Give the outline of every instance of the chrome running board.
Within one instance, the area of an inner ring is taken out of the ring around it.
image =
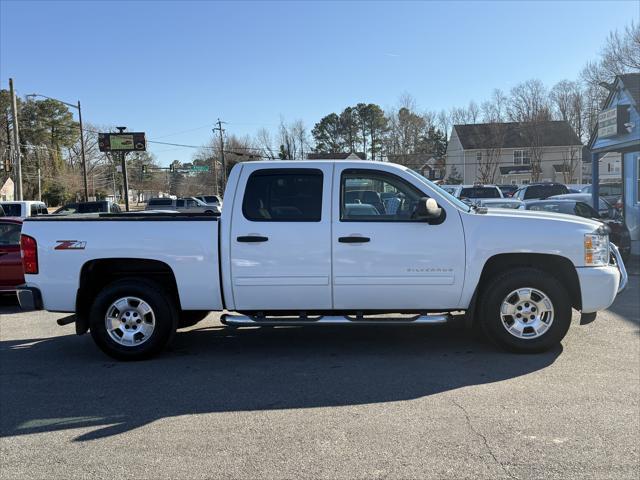
[[[230,326],[307,326],[330,325],[357,325],[361,326],[388,325],[420,325],[443,324],[448,322],[450,318],[450,314],[418,315],[413,317],[401,318],[365,318],[361,316],[355,317],[346,316],[290,317],[259,317],[231,314],[223,314],[221,317],[221,323]]]

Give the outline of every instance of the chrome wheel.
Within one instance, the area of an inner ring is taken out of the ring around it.
[[[509,293],[503,301],[500,310],[501,322],[505,329],[512,335],[518,338],[527,339],[531,339],[541,337],[549,328],[553,322],[554,316],[554,308],[552,303],[548,296],[539,289],[529,288],[520,288]]]
[[[109,307],[105,316],[105,326],[110,338],[118,344],[127,347],[131,347],[140,345],[146,342],[152,335],[156,324],[155,315],[152,308],[144,301],[136,297],[123,297],[113,302]]]

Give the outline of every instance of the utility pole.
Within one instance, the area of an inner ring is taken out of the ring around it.
[[[81,139],[81,153],[83,173],[84,187],[84,199],[86,203],[88,200],[88,186],[87,173],[85,153],[85,149],[84,134],[82,118],[80,101],[78,99],[77,104],[79,120],[79,126]]]
[[[16,192],[18,201],[23,201],[23,196],[22,171],[21,164],[21,156],[19,140],[19,130],[17,110],[17,103],[12,78],[10,78],[9,83],[11,102],[11,106],[13,122],[13,136],[15,157],[16,179]]]
[[[222,173],[221,177],[222,183],[222,191],[224,192],[226,185],[226,167],[224,147],[224,136],[223,138],[224,129],[222,128],[222,124],[227,122],[222,122],[219,118],[217,122],[217,128],[214,128],[213,131],[218,131],[220,140],[220,148],[222,169]]]
[[[214,192],[214,194],[219,196],[219,188],[217,170],[217,161],[214,156],[213,158],[212,156],[212,163],[214,182],[215,187]]]
[[[129,211],[128,183],[127,171],[125,157],[126,159],[126,152],[121,150],[121,165],[123,177],[123,183],[125,203],[125,209],[128,213]],[[124,133],[127,127],[116,127],[120,133]]]

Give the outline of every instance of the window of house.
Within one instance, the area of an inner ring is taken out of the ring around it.
[[[315,222],[321,221],[323,177],[322,171],[316,169],[264,169],[252,173],[248,179],[243,201],[243,213],[246,219],[253,221],[265,221],[294,222],[298,221]]]
[[[482,152],[476,152],[476,163],[481,163],[482,161],[483,156]]]
[[[388,173],[373,170],[359,169],[349,169],[342,172],[341,185],[341,206],[340,221],[412,221],[414,212],[419,200],[426,195],[398,176]]]
[[[514,165],[528,165],[531,163],[530,158],[530,152],[527,150],[514,150],[513,155],[513,161]]]

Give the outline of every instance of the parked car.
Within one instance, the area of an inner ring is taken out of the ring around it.
[[[551,212],[578,216],[601,221],[609,227],[610,231],[609,235],[611,242],[617,246],[624,261],[626,261],[630,255],[631,247],[630,233],[622,219],[608,203],[602,207],[605,213],[602,214],[597,211],[588,203],[577,198],[566,198],[576,195],[583,195],[581,194],[570,194],[542,200],[532,200],[524,203],[524,208],[528,210]],[[602,198],[601,202],[606,202]]]
[[[473,202],[478,199],[497,198],[503,198],[503,195],[500,189],[495,185],[473,184],[475,185],[457,185],[452,195],[458,198],[468,200]]]
[[[504,197],[510,197],[518,190],[519,186],[514,184],[500,184],[496,186],[501,190],[501,191]]]
[[[40,201],[2,201],[0,203],[5,213],[5,215],[13,217],[24,218],[32,216],[43,215],[49,214],[46,205],[46,204]]]
[[[235,312],[221,315],[222,323],[231,327],[256,326],[398,325],[437,324],[449,321],[451,312],[464,310],[469,323],[477,322],[491,340],[507,349],[520,352],[538,352],[557,346],[569,329],[573,308],[581,310],[584,321],[593,320],[596,312],[608,307],[627,283],[626,270],[616,247],[609,243],[608,230],[599,221],[551,213],[470,207],[405,166],[384,162],[362,161],[260,161],[235,164],[229,175],[225,195],[227,205],[221,215],[121,214],[82,223],[63,216],[33,217],[24,222],[21,245],[26,284],[17,292],[22,308],[72,312],[77,334],[90,332],[97,345],[107,354],[119,359],[139,359],[158,353],[168,344],[179,326],[193,325],[211,310]],[[393,209],[380,208],[381,193],[394,193]],[[414,313],[412,318],[382,318],[370,314]]]
[[[222,205],[222,200],[216,195],[203,195],[201,196],[196,196],[195,198],[207,204],[208,205],[215,205],[220,207],[221,209]]]
[[[543,183],[539,183],[527,184],[520,187],[511,197],[521,200],[540,199],[544,199],[554,195],[566,194],[570,193],[566,185],[560,183],[547,182]]]
[[[520,208],[523,202],[519,200],[511,198],[499,198],[494,199],[488,198],[490,199],[480,199],[475,202],[479,206],[490,208],[505,208],[516,209]]]
[[[193,197],[190,197],[174,199],[164,197],[166,198],[153,198],[148,201],[145,210],[174,210],[178,212],[198,213],[219,214],[221,211],[220,207],[215,205],[209,205]]]
[[[613,182],[611,183],[603,183],[599,185],[599,196],[604,198],[612,205],[618,210],[622,210],[623,206],[622,199],[622,192],[623,190],[621,182]],[[591,194],[593,187],[592,185],[588,185],[582,188],[581,193],[586,193]]]
[[[622,214],[605,199],[600,196],[599,201],[598,212],[601,218],[614,219],[618,219],[622,220]],[[551,196],[549,199],[564,199],[582,202],[592,206],[592,198],[590,194],[586,193],[570,193],[568,194]]]
[[[17,286],[24,283],[23,269],[20,252],[20,238],[22,223],[21,218],[5,217],[0,218],[0,294],[11,293],[15,293]]]
[[[76,202],[68,203],[53,212],[55,214],[73,214],[96,213],[121,213],[122,211],[119,205],[111,201],[103,200],[104,201]]]

